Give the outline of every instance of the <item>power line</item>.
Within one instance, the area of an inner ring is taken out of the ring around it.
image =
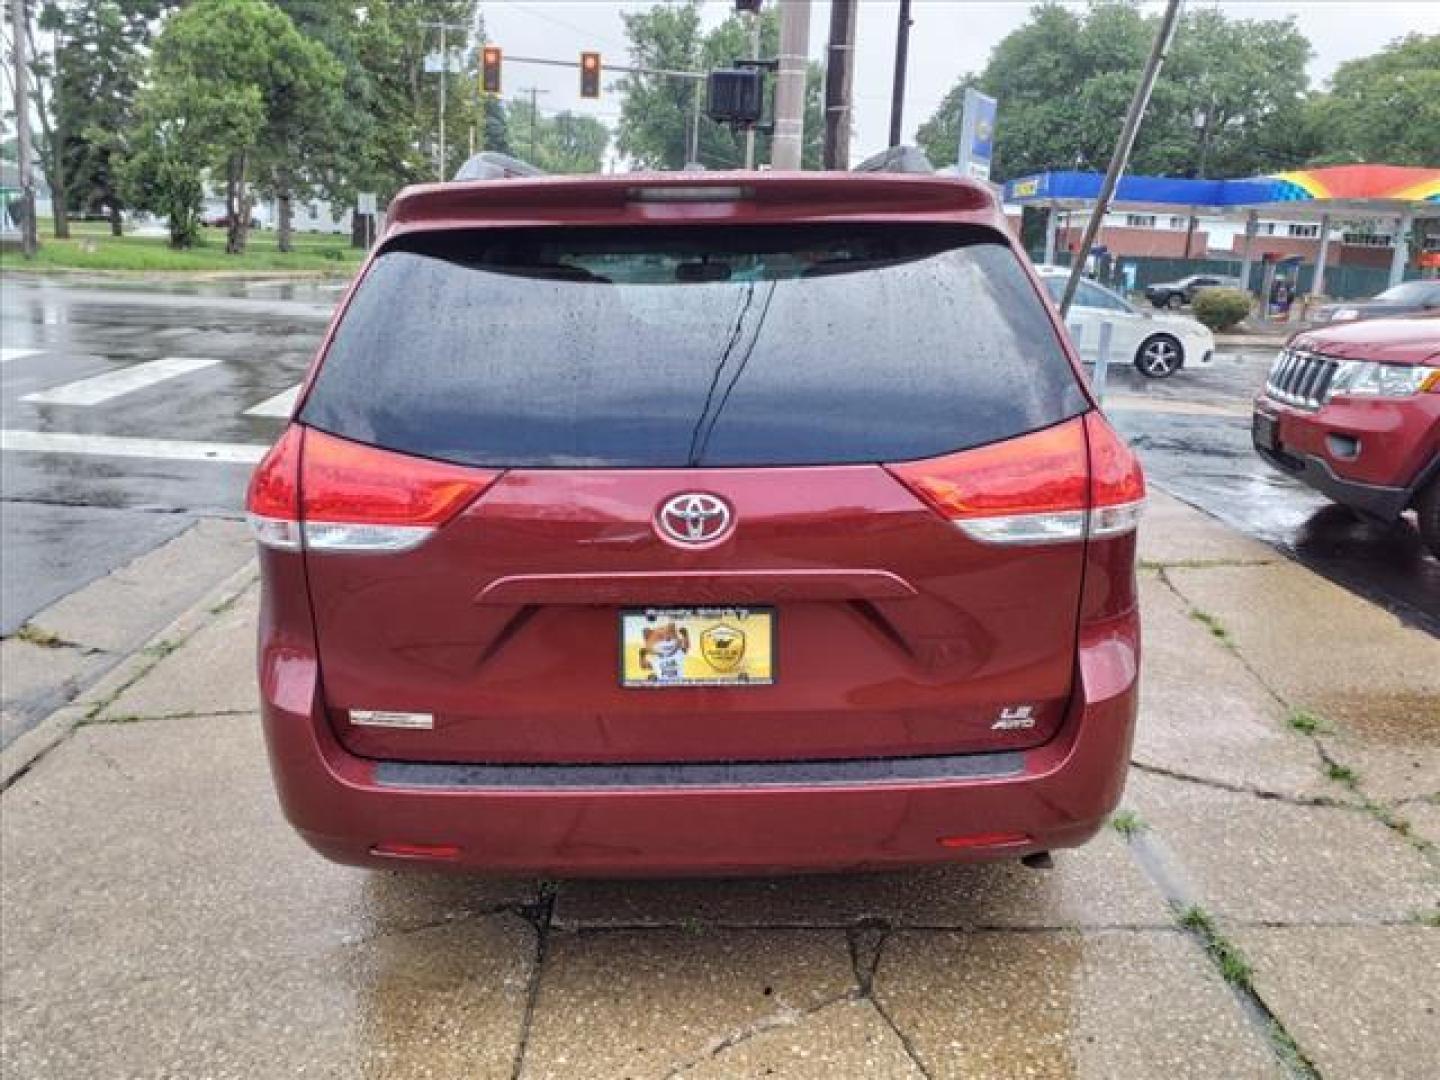
[[[586,41],[598,37],[606,43],[628,52],[629,46],[619,44],[615,39],[605,35],[597,35],[591,30],[580,27],[576,24],[533,8],[526,4],[511,0],[503,6],[507,10],[514,10],[568,29],[582,35]]]

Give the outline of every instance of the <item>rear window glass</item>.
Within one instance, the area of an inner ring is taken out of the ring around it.
[[[619,467],[768,466],[898,461],[939,455],[1050,426],[1087,408],[1040,301],[1012,251],[986,230],[962,227],[844,227],[665,227],[459,231],[404,237],[377,257],[338,328],[300,418],[323,431],[401,452],[486,467]]]

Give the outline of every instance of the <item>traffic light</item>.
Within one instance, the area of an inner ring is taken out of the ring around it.
[[[482,55],[481,90],[487,94],[499,95],[501,91],[501,80],[502,50],[497,46],[484,46]]]
[[[601,93],[600,87],[602,66],[600,53],[593,51],[585,51],[581,53],[580,66],[580,94],[581,98],[598,99]]]

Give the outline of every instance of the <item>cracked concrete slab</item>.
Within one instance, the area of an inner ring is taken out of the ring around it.
[[[1020,933],[999,931],[976,934],[904,932],[888,940],[875,978],[874,999],[904,1035],[930,1076],[1059,1076],[1113,1080],[1140,1078],[1284,1077],[1267,1044],[1247,1022],[1229,990],[1192,940],[1174,931],[1133,931]]]
[[[675,926],[849,926],[868,919],[898,926],[973,927],[1000,926],[1031,927],[1168,926],[1173,918],[1158,893],[1140,871],[1117,836],[1107,829],[1086,847],[1056,852],[1053,871],[1030,870],[1016,861],[925,869],[899,873],[726,880],[572,881],[561,885],[554,913],[556,925],[580,927]]]
[[[202,518],[178,536],[34,615],[31,622],[83,646],[121,653],[138,648],[161,626],[168,622],[213,585],[254,557],[254,539],[244,522]]]
[[[1440,802],[1429,799],[1420,799],[1400,804],[1395,810],[1398,817],[1408,822],[1417,836],[1440,848]]]
[[[1383,610],[1294,564],[1282,561],[1271,565],[1168,570],[1166,574],[1191,604],[1220,619],[1243,657],[1267,684],[1292,705],[1312,709],[1337,729],[1327,743],[1336,757],[1361,774],[1364,790],[1374,798],[1399,798],[1440,790],[1440,640],[1402,623]]]
[[[87,683],[115,661],[116,657],[72,647],[46,647],[13,637],[0,641],[0,695],[4,696],[0,709],[0,746],[7,745],[29,728],[40,718],[75,698]]]
[[[36,998],[8,986],[1,1050],[7,1074],[39,1080],[108,1076],[203,1076],[218,1080],[290,1076],[349,1078],[510,1077],[521,1033],[534,950],[534,930],[523,920],[508,912],[386,937],[361,949],[336,943],[289,958],[258,959],[234,945],[179,973],[157,973],[103,989],[84,981],[63,995]]]
[[[1440,897],[1440,878],[1420,853],[1363,810],[1337,807],[1305,806],[1224,791],[1201,784],[1143,775],[1133,777],[1125,798],[1153,828],[1153,837],[1177,857],[1188,877],[1189,890],[1205,908],[1227,920],[1300,924],[1359,922],[1404,918]]]
[[[1336,928],[1238,928],[1230,936],[1255,965],[1254,989],[1324,1077],[1385,1077],[1394,1080],[1432,1080],[1440,1066],[1440,929],[1418,926],[1376,926]]]
[[[245,590],[231,606],[162,658],[148,672],[107,704],[99,715],[102,720],[125,718],[252,711],[258,706],[255,666],[255,627],[258,616],[259,587],[256,583]]]
[[[300,964],[334,955],[336,949],[430,926],[452,925],[506,905],[532,903],[539,897],[535,882],[378,873],[335,866],[310,851],[283,820],[273,793],[256,717],[184,718],[81,728],[5,792],[0,824],[0,973],[7,997],[61,1008],[67,999],[124,995],[151,981],[182,988],[217,964]]]
[[[856,991],[856,982],[844,933],[833,931],[797,930],[714,930],[697,932],[655,930],[643,932],[552,932],[539,978],[539,991],[520,1075],[528,1080],[567,1080],[579,1076],[644,1078],[663,1077],[711,1057],[716,1051],[774,1028],[792,1027],[809,1014]]]
[[[874,1078],[878,1080],[923,1080],[924,1076],[894,1030],[869,1001],[850,999],[825,1007],[788,1025],[771,1028],[719,1051],[715,1055],[673,1075],[684,1080],[733,1080],[738,1077],[776,1076],[791,1080],[834,1080],[838,1078]]]
[[[1274,550],[1223,525],[1215,519],[1152,485],[1147,492],[1147,503],[1139,532],[1139,558],[1146,563],[1272,562],[1282,558]]]
[[[1144,640],[1141,709],[1132,756],[1138,763],[1231,786],[1252,788],[1299,798],[1346,798],[1345,794],[1323,775],[1321,757],[1309,738],[1287,728],[1285,710],[1232,651],[1190,614],[1189,606],[1155,574],[1141,575]]]

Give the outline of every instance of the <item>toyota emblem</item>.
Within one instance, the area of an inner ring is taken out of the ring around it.
[[[666,537],[677,542],[690,545],[705,545],[716,541],[727,533],[732,521],[732,512],[725,501],[711,494],[690,492],[673,496],[662,505],[657,516],[658,527]]]

